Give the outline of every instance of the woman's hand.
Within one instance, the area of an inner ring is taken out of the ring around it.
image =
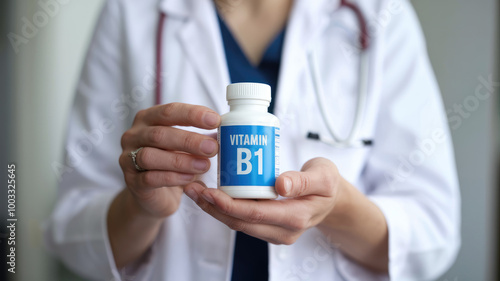
[[[336,167],[331,161],[323,158],[316,158],[305,163],[300,172],[285,172],[276,179],[276,190],[281,196],[289,198],[284,200],[245,200],[232,198],[220,190],[207,188],[202,183],[194,182],[185,187],[186,194],[192,199],[205,211],[234,230],[240,231],[274,244],[284,244],[288,245],[294,243],[304,231],[321,223],[327,215],[331,213],[337,202],[339,191],[340,176]]]
[[[192,199],[205,211],[234,230],[240,231],[274,244],[292,244],[308,229],[312,227],[318,227],[331,241],[336,243],[343,252],[359,263],[367,268],[380,273],[388,273],[388,232],[387,223],[381,210],[362,193],[344,179],[339,173],[335,165],[329,160],[322,158],[316,158],[305,163],[300,172],[285,172],[277,178],[275,187],[278,193],[288,199],[280,200],[249,200],[233,199],[220,190],[207,188],[202,183],[194,182],[185,187],[185,193]]]
[[[123,134],[121,141],[123,151],[120,157],[119,162],[124,174],[126,188],[115,197],[108,211],[107,218],[107,228],[116,266],[121,268],[140,258],[146,252],[158,235],[163,219],[172,214],[178,209],[182,192],[182,186],[192,182],[197,175],[205,173],[210,167],[209,158],[214,156],[218,151],[218,143],[211,137],[171,127],[176,125],[183,126],[190,126],[206,129],[216,129],[220,123],[220,116],[208,108],[201,106],[177,103],[163,105],[159,105],[138,112],[131,128]],[[144,171],[138,171],[134,165],[129,153],[143,147],[137,154],[136,162]]]
[[[178,209],[183,186],[193,181],[196,175],[205,173],[210,167],[210,162],[208,158],[213,157],[218,151],[218,144],[214,138],[172,127],[177,125],[182,126],[191,126],[206,129],[216,129],[220,123],[220,116],[208,108],[201,106],[178,103],[172,103],[153,107],[138,112],[131,128],[123,134],[121,141],[123,151],[120,157],[119,162],[124,174],[129,200],[129,204],[135,204],[136,209],[148,216],[159,218],[167,217],[172,214]],[[129,153],[143,147],[137,154],[136,161],[138,165],[147,171],[140,172],[135,167]]]

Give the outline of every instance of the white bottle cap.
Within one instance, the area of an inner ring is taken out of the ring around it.
[[[271,103],[271,88],[269,85],[260,83],[235,83],[227,86],[227,93],[226,97],[227,101],[238,99],[254,99],[263,100]]]

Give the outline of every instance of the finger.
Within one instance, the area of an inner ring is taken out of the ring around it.
[[[194,182],[185,187],[186,194],[197,203],[200,208],[216,219],[227,225],[227,226],[233,230],[242,232],[273,244],[285,244],[289,245],[294,243],[303,231],[294,232],[278,226],[258,223],[251,223],[222,213],[211,203],[205,199],[202,195],[207,189],[202,183]]]
[[[207,188],[200,194],[205,200],[213,204],[216,210],[225,215],[239,219],[252,224],[266,224],[279,226],[291,230],[296,231],[305,230],[311,226],[311,222],[307,206],[304,202],[300,202],[296,200],[257,200],[234,199],[220,190]]]
[[[283,197],[298,197],[310,195],[327,196],[333,196],[335,187],[339,180],[337,167],[330,161],[323,158],[315,158],[305,163],[301,172],[290,171],[284,173],[277,178],[275,184],[276,191]]]
[[[296,242],[296,241],[304,231],[293,231],[288,229],[273,225],[257,224],[250,224],[243,232],[249,235],[260,239],[275,245],[290,245]],[[234,226],[232,229],[234,230]]]
[[[142,168],[146,170],[171,171],[189,174],[198,174],[205,173],[210,167],[210,161],[204,157],[197,157],[186,153],[166,151],[164,150],[151,147],[142,148],[137,155],[136,160],[137,164]],[[130,163],[129,167],[135,169],[135,167],[129,158]]]
[[[135,188],[143,190],[143,191],[157,188],[166,187],[180,186],[188,184],[195,179],[195,175],[191,174],[187,174],[167,171],[146,171],[133,174],[126,175],[126,177],[134,177],[135,182],[134,187]]]
[[[218,151],[218,144],[216,140],[208,136],[176,128],[159,126],[153,127],[142,127],[137,133],[140,137],[135,139],[129,144],[133,147],[153,147],[166,150],[187,152],[188,153],[201,156],[211,157],[215,156]]]
[[[181,103],[169,103],[171,104],[158,105],[139,113],[136,117],[136,121],[140,121],[152,126],[173,126],[177,125],[182,126],[191,126],[206,129],[214,129],[218,127],[220,123],[220,116],[214,111],[204,106]]]

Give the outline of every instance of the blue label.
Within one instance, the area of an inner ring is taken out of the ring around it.
[[[267,126],[221,126],[218,135],[220,145],[219,160],[219,186],[274,186],[276,177],[279,173],[278,166],[278,162],[277,147],[279,150],[279,128]]]

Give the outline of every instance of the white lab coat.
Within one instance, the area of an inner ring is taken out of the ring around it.
[[[269,280],[434,280],[451,265],[459,247],[460,201],[451,140],[438,87],[429,63],[423,37],[415,14],[408,2],[399,0],[357,0],[368,20],[371,34],[369,95],[359,138],[374,140],[374,146],[354,149],[334,148],[306,137],[308,130],[329,136],[318,108],[306,59],[308,51],[313,49],[319,58],[320,79],[326,94],[326,102],[338,134],[345,135],[351,127],[358,83],[358,57],[356,47],[358,24],[349,9],[338,9],[339,0],[296,1],[287,27],[275,111],[281,122],[281,171],[299,170],[306,161],[315,157],[326,157],[337,165],[342,175],[380,207],[389,223],[389,276],[374,274],[346,257],[335,243],[315,228],[309,229],[292,246],[269,245]],[[107,235],[106,214],[111,200],[126,185],[117,160],[121,152],[120,137],[131,125],[136,112],[154,105],[154,78],[155,40],[160,10],[166,14],[163,38],[162,103],[179,102],[205,105],[222,114],[228,111],[224,88],[230,81],[214,6],[212,0],[108,0],[98,23],[83,70],[69,124],[65,164],[58,168],[62,176],[57,206],[47,224],[46,237],[47,245],[67,266],[84,276],[100,280],[230,280],[235,232],[202,211],[184,195],[179,210],[165,221],[158,237],[146,255],[134,265],[120,271],[115,266]],[[203,178],[209,187],[216,187],[216,156],[210,170]]]

